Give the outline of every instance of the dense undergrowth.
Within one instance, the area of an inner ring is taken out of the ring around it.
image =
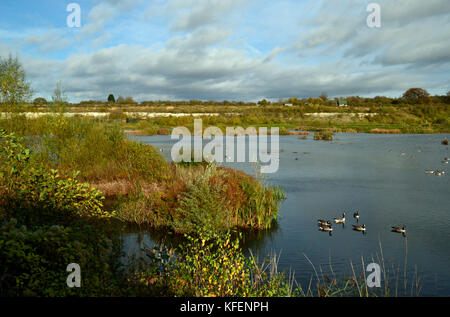
[[[155,148],[126,140],[114,127],[94,124],[87,126],[83,120],[75,120],[59,117],[53,122],[48,119],[39,119],[18,130],[24,137],[2,130],[0,136],[0,274],[0,296],[123,296],[138,295],[161,296],[243,296],[255,294],[263,296],[286,294],[281,285],[286,282],[281,275],[269,276],[258,273],[262,282],[244,289],[252,271],[252,263],[245,259],[241,249],[237,248],[238,240],[222,240],[228,229],[238,227],[260,229],[271,226],[275,219],[283,193],[277,189],[267,188],[251,177],[243,173],[211,165],[179,166],[167,163]],[[139,263],[133,262],[124,266],[121,261],[121,243],[120,236],[123,226],[116,218],[132,222],[143,221],[154,226],[170,227],[176,232],[187,232],[186,241],[175,250],[178,260],[171,264],[170,278],[162,278],[156,263],[148,263],[135,270]],[[95,182],[100,179],[133,181],[117,212],[107,212],[103,206],[104,194],[85,181]],[[82,269],[82,288],[68,288],[66,282],[68,274],[66,268],[69,263],[78,263]],[[77,151],[90,154],[91,163],[75,153],[72,157],[68,153]],[[198,269],[209,277],[200,277],[191,268]],[[95,158],[104,159],[104,165],[96,165]],[[198,254],[207,250],[199,263]],[[113,148],[121,149],[123,153],[114,153]],[[144,187],[148,183],[155,185],[152,189]],[[205,283],[202,288],[198,290],[199,283]],[[63,127],[61,132],[53,127]]]
[[[169,164],[159,152],[151,146],[132,141],[125,137],[117,125],[87,119],[58,117],[44,117],[30,120],[23,117],[15,117],[16,122],[0,122],[7,126],[19,127],[13,131],[24,136],[24,141],[33,153],[33,165],[42,166],[49,172],[53,169],[69,173],[80,171],[77,177],[80,181],[91,182],[92,186],[103,191],[105,195],[118,198],[121,202],[117,209],[117,218],[126,222],[169,228],[178,233],[192,232],[195,225],[206,226],[212,230],[223,231],[231,228],[260,229],[270,228],[276,218],[280,203],[284,198],[284,192],[278,188],[270,188],[242,172],[216,166],[212,164]]]

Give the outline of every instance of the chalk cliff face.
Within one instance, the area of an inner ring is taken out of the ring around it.
[[[219,113],[166,113],[144,112],[124,112],[124,115],[135,118],[145,118],[168,117],[179,117],[192,116],[197,117],[204,116],[202,117],[209,116],[219,116]],[[78,116],[97,117],[106,117],[110,115],[110,112],[67,112],[62,115],[69,117]],[[47,115],[53,115],[53,113],[43,112],[25,112],[20,114],[22,114],[29,118],[36,118]],[[7,117],[11,115],[10,113],[0,113],[0,117]]]

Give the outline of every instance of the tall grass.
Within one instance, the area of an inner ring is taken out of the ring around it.
[[[114,197],[122,196],[116,217],[126,222],[151,225],[156,228],[168,227],[179,233],[192,232],[198,224],[220,232],[233,227],[257,229],[267,229],[275,222],[280,203],[284,197],[281,189],[264,186],[256,180],[242,172],[216,166],[212,164],[169,164],[154,147],[129,140],[125,137],[118,124],[109,121],[80,118],[69,118],[62,115],[54,115],[33,119],[17,116],[11,121],[0,120],[0,125],[26,137],[25,139],[33,153],[33,162],[38,166],[43,166],[46,170],[55,169],[63,171],[80,171],[78,178],[83,181],[88,181],[95,187]]]
[[[159,227],[169,227],[178,233],[193,232],[199,226],[215,232],[222,232],[231,228],[254,229],[261,230],[269,228],[275,223],[281,202],[285,197],[284,192],[278,188],[271,188],[262,184],[252,177],[242,172],[217,166],[211,163],[191,166],[177,165],[173,167],[170,181],[166,182],[160,192],[152,196],[142,194],[123,204],[118,211],[119,217],[124,220]]]
[[[337,276],[334,271],[330,254],[329,258],[328,270],[325,274],[322,265],[317,266],[313,264],[306,254],[303,254],[311,266],[314,272],[307,287],[298,287],[302,296],[313,297],[346,297],[350,296],[357,297],[391,297],[406,296],[415,297],[420,295],[421,289],[421,279],[418,274],[417,266],[414,267],[414,274],[408,273],[408,251],[407,240],[405,236],[405,256],[402,270],[400,263],[396,265],[393,263],[388,264],[385,260],[381,243],[374,259],[373,255],[368,262],[361,256],[361,265],[355,265],[350,259],[349,266],[351,272],[350,276]],[[369,263],[376,263],[380,265],[381,272],[381,287],[368,287],[367,280],[366,265]]]

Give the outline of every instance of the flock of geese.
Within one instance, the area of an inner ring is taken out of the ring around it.
[[[440,176],[445,174],[445,171],[443,170],[439,170],[433,171],[435,170],[426,170],[425,172],[428,174],[433,174],[437,176]],[[440,163],[444,164],[448,164],[450,160],[448,157],[445,157],[443,161]]]
[[[331,233],[333,230],[331,222],[326,220],[320,219],[318,220],[319,230],[321,231],[328,232],[331,236]],[[402,233],[405,237],[406,233],[406,228],[404,225],[403,227],[397,226],[392,226],[392,232]],[[366,229],[366,225],[365,224],[359,225],[353,224],[353,230],[361,232],[365,234]],[[344,225],[346,220],[345,216],[345,212],[344,212],[341,217],[334,218],[334,223],[338,224],[342,224]],[[353,214],[353,218],[355,218],[357,222],[359,222],[360,216],[358,211]]]

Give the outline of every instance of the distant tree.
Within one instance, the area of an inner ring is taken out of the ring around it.
[[[408,101],[412,103],[429,103],[431,100],[429,93],[425,90],[421,88],[410,88],[403,94],[403,98]]]
[[[129,104],[136,103],[132,97],[126,97],[124,101],[125,103]]]
[[[56,86],[53,93],[52,98],[53,103],[58,104],[62,104],[67,102],[67,97],[64,89],[60,80],[56,84]]]
[[[7,59],[0,58],[0,101],[7,104],[9,106],[15,106],[19,104],[28,100],[32,97],[33,92],[29,84],[26,79],[26,74],[17,56],[14,59],[11,54]]]
[[[328,101],[328,96],[326,92],[322,92],[322,95],[321,93],[320,97],[324,102]]]
[[[115,103],[115,98],[113,94],[110,94],[108,97],[108,102],[111,103]]]
[[[444,95],[444,102],[448,104],[450,103],[450,91],[448,92],[447,93],[445,97]]]
[[[258,101],[258,105],[267,105],[268,103],[266,99],[261,99],[263,100]]]
[[[33,100],[33,104],[37,106],[42,105],[43,105],[47,104],[47,100],[46,99],[41,97],[38,97]]]
[[[124,98],[121,96],[119,96],[116,102],[122,104],[132,104],[136,103],[133,99],[132,97],[128,97]]]
[[[297,105],[301,102],[300,101],[298,98],[294,97],[290,98],[287,100],[287,104],[288,103],[295,105]]]

